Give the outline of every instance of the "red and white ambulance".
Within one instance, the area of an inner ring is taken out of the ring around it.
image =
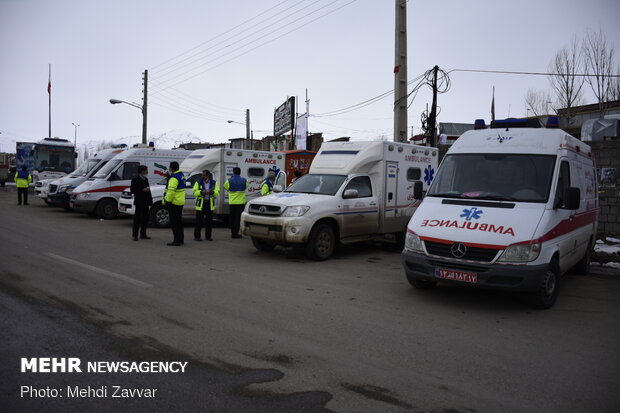
[[[536,308],[550,308],[557,299],[560,276],[573,267],[586,274],[596,234],[598,209],[595,163],[589,146],[558,128],[557,118],[550,118],[545,129],[530,120],[510,119],[492,122],[491,128],[484,128],[484,121],[476,121],[477,129],[464,133],[448,151],[428,192],[410,221],[402,260],[408,281],[417,289],[431,288],[438,282],[528,292]]]

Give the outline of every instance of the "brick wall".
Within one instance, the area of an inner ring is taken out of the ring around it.
[[[609,141],[596,141],[588,142],[592,149],[596,162],[597,168],[616,168],[616,182],[615,186],[607,186],[601,185],[599,189],[599,217],[598,230],[599,234],[606,235],[620,236],[620,140],[613,140]]]

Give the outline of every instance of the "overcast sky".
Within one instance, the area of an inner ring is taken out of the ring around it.
[[[395,1],[391,0],[239,0],[235,1],[87,0],[0,0],[0,48],[2,60],[0,82],[0,150],[14,151],[11,140],[36,141],[48,135],[48,64],[52,65],[52,136],[74,139],[73,122],[79,124],[78,141],[109,140],[142,133],[140,110],[126,105],[111,105],[108,100],[114,98],[141,103],[142,71],[149,68],[148,135],[186,131],[206,142],[224,142],[230,138],[246,136],[244,126],[226,120],[244,121],[244,110],[249,107],[255,139],[273,130],[273,110],[292,95],[303,101],[307,87],[311,114],[321,114],[356,104],[393,89]],[[474,69],[546,72],[552,56],[575,35],[581,38],[588,29],[602,29],[616,50],[616,62],[620,61],[620,0],[523,0],[516,2],[491,0],[469,1],[460,0],[428,1],[411,0],[407,3],[409,80],[436,65],[445,70]],[[525,116],[524,96],[529,88],[549,89],[546,77],[454,72],[450,73],[451,90],[439,96],[440,122],[472,122],[476,118],[490,119],[491,93],[495,85],[496,117]],[[310,118],[309,131],[324,132],[327,139],[343,136],[364,139],[392,136],[393,98],[389,97],[362,109],[338,116]],[[423,87],[409,108],[409,130],[419,134],[420,115],[431,100],[430,90]],[[586,88],[586,103],[595,102],[591,92]],[[299,112],[306,111],[302,101]]]

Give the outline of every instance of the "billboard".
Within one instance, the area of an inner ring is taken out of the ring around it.
[[[294,126],[295,118],[295,97],[290,97],[274,111],[274,136],[279,136],[293,130]]]
[[[295,139],[296,149],[301,150],[307,150],[307,114],[304,114],[297,118],[297,127],[295,131]]]

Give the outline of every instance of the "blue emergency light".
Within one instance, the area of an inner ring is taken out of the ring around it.
[[[476,119],[474,123],[474,130],[485,129],[486,127],[486,125],[484,119]]]
[[[558,128],[560,127],[560,123],[559,118],[555,116],[551,116],[550,118],[549,116],[546,122],[546,128]]]

